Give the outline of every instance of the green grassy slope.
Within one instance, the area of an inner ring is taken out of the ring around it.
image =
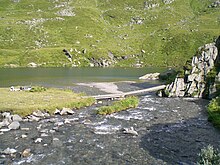
[[[176,0],[170,4],[166,4],[161,0],[75,0],[9,0],[0,0],[0,66],[26,66],[31,62],[37,63],[43,67],[52,66],[89,66],[90,58],[99,59],[109,59],[109,53],[113,54],[116,61],[113,66],[132,66],[138,63],[147,66],[176,66],[183,65],[186,60],[194,54],[198,47],[206,43],[212,42],[220,33],[220,8],[211,8],[207,7],[215,0]],[[73,60],[71,63],[62,52],[64,48],[68,50],[72,50]],[[144,1],[150,4],[157,4],[155,8],[146,9]],[[86,53],[81,52],[86,49]],[[125,57],[123,61],[121,57]]]

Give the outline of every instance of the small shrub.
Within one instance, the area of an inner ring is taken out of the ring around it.
[[[220,128],[220,98],[216,97],[218,98],[212,99],[213,100],[209,103],[208,108],[208,120],[212,122],[215,126]]]
[[[214,112],[220,112],[220,98],[216,97],[218,98],[213,99],[208,106],[209,111]]]
[[[194,91],[191,96],[193,97],[198,96],[199,91]]]
[[[205,148],[201,149],[201,152],[199,154],[199,162],[198,160],[197,165],[219,165],[220,163],[220,155],[219,151],[214,149],[213,146],[209,145]]]
[[[168,84],[169,84],[174,81],[176,77],[178,72],[177,71],[173,69],[170,69],[164,72],[159,75],[159,79],[166,82]]]
[[[187,71],[192,70],[192,66],[191,61],[192,59],[189,60],[188,59],[186,63],[183,67],[184,70],[189,70]]]
[[[134,108],[138,106],[139,100],[137,97],[131,96],[132,97],[128,97],[124,99],[113,103],[113,105],[109,106],[105,106],[101,107],[97,110],[97,114],[104,115],[110,114],[124,110],[131,108]]]
[[[29,91],[32,92],[41,92],[46,91],[46,88],[37,86],[35,87],[31,87],[33,88]]]
[[[206,79],[207,77],[207,82],[210,84],[212,84],[215,80],[217,73],[218,73],[216,67],[215,67],[208,73]]]

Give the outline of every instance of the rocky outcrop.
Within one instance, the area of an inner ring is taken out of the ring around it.
[[[6,132],[10,130],[15,130],[20,128],[20,123],[18,123],[22,121],[22,118],[18,115],[12,115],[8,112],[3,112],[5,113],[0,114],[0,133],[2,132]]]
[[[112,66],[115,62],[115,60],[108,58],[110,59],[101,58],[97,59],[93,58],[88,59],[90,60],[90,67],[107,67]]]
[[[218,0],[212,3],[212,4],[207,7],[211,8],[215,8],[220,7],[220,0]]]
[[[26,66],[31,67],[33,68],[38,67],[38,64],[37,64],[33,62],[30,63]]]
[[[220,55],[219,51],[220,47],[220,37],[213,43],[207,44],[199,48],[195,56],[192,57],[191,61],[187,61],[186,65],[184,66],[182,71],[178,74],[177,75],[175,79],[172,83],[167,85],[165,89],[162,91],[163,95],[170,97],[207,97],[211,98],[215,96],[215,94],[218,90],[217,89],[219,86],[219,82],[220,76],[219,69]]]
[[[145,1],[144,4],[144,9],[146,9],[146,10],[154,8],[159,7],[159,3],[155,3],[157,2],[150,0],[152,1]]]
[[[176,0],[163,0],[163,3],[166,4],[170,4],[174,2]]]
[[[159,78],[160,73],[151,73],[144,75],[138,78],[141,80],[158,80]]]
[[[63,51],[65,55],[68,59],[71,63],[72,61],[72,55],[71,54],[68,50],[64,49],[63,50]]]

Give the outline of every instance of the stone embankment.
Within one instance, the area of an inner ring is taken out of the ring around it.
[[[186,65],[184,66],[182,71],[178,74],[177,75],[175,79],[172,83],[167,85],[165,89],[159,92],[159,95],[163,96],[174,97],[206,97],[210,98],[215,97],[220,80],[219,66],[220,58],[220,37],[213,43],[207,44],[199,48],[195,56],[192,57],[191,61],[187,61]]]
[[[14,115],[9,112],[6,112],[0,113],[0,135],[11,130],[24,129],[20,127],[20,122],[33,122],[33,121],[37,122],[43,119],[51,117],[51,115],[49,113],[43,112],[39,110],[37,110],[30,115],[24,118],[16,114]],[[63,108],[62,110],[58,110],[58,108],[54,113],[54,115],[62,115],[60,116],[66,115],[70,115],[74,114],[74,111],[72,109],[68,108]]]

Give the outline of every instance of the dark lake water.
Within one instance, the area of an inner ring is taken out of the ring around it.
[[[0,87],[4,87],[20,85],[33,85],[56,86],[71,86],[75,83],[84,82],[98,82],[102,81],[106,82],[111,81],[129,81],[138,80],[138,76],[139,77],[147,73],[157,72],[161,72],[165,70],[165,68],[0,68]]]

